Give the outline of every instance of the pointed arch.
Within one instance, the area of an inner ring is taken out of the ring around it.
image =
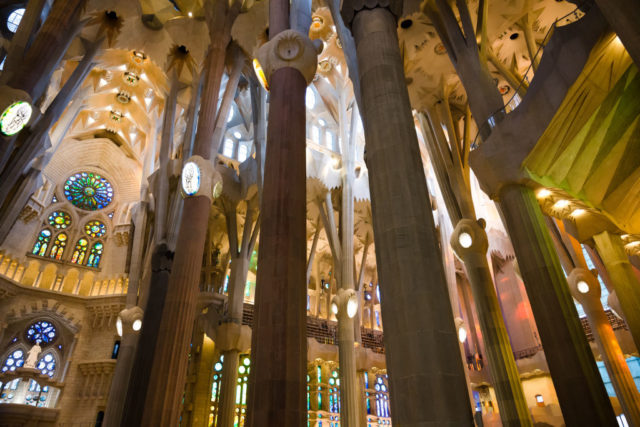
[[[82,265],[86,256],[87,251],[88,247],[88,243],[87,239],[83,237],[84,238],[80,238],[76,244],[72,257],[71,262]]]
[[[45,256],[51,240],[52,232],[47,228],[41,230],[37,237],[33,247],[32,252],[35,255],[41,256]]]
[[[103,252],[104,246],[102,242],[98,241],[93,244],[87,262],[87,266],[91,267],[98,268],[101,258]]]
[[[57,235],[51,248],[50,257],[59,260],[61,259],[67,244],[68,237],[66,233],[62,232]]]

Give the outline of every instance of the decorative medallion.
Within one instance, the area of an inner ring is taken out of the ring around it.
[[[89,172],[81,172],[73,175],[69,177],[64,186],[64,193],[67,200],[77,207],[86,210],[98,210],[107,206],[111,203],[113,195],[113,190],[109,181],[99,175]]]
[[[66,212],[62,211],[55,211],[49,215],[48,220],[49,224],[57,229],[66,229],[71,223],[71,219],[70,215]]]

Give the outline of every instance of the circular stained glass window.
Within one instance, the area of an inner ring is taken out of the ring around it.
[[[103,209],[111,203],[113,195],[113,189],[109,181],[97,174],[87,172],[83,172],[72,175],[66,182],[64,188],[65,197],[74,205],[79,208],[86,210],[96,210]]]
[[[45,343],[50,343],[54,341],[57,335],[55,326],[51,322],[45,321],[38,321],[31,325],[27,330],[27,336],[28,340],[34,343],[38,341]]]
[[[71,218],[69,214],[63,211],[55,211],[49,215],[48,220],[49,224],[57,229],[66,229],[71,223]]]
[[[94,220],[88,222],[85,226],[85,233],[89,236],[93,238],[105,236],[104,235],[106,231],[105,225],[100,221]]]

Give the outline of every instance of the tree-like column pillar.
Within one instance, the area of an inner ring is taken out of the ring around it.
[[[583,330],[561,266],[535,194],[531,189],[523,185],[515,183],[501,187],[499,194],[499,206],[514,249],[536,322],[554,385],[565,421],[572,425],[616,426],[616,420],[608,397]]]
[[[634,273],[633,268],[625,251],[622,240],[620,236],[605,231],[593,236],[596,249],[606,269],[614,289],[625,319],[629,328],[637,348],[640,348],[640,283]]]
[[[531,426],[532,422],[522,388],[517,367],[515,361],[487,260],[488,240],[484,228],[476,221],[468,219],[462,219],[458,223],[451,237],[451,245],[455,253],[463,262],[468,276],[477,310],[493,385],[496,391],[501,420],[504,426]]]
[[[429,196],[413,120],[397,36],[396,19],[401,13],[402,3],[398,1],[368,3],[344,1],[341,12],[346,24],[351,25],[356,45],[366,146],[365,158],[369,170],[375,245],[381,289],[381,301],[385,333],[385,345],[391,392],[394,397],[391,401],[394,425],[469,425],[473,424],[466,383],[446,280],[429,200]],[[430,396],[426,400],[415,396]]]
[[[217,330],[216,337],[217,348],[222,352],[223,360],[222,381],[217,425],[221,427],[229,427],[234,425],[235,410],[236,404],[236,391],[239,363],[239,355],[249,349],[251,342],[251,328],[246,325],[241,325],[236,323],[228,322],[220,325]]]
[[[622,351],[609,321],[600,300],[601,292],[600,284],[597,279],[590,271],[580,268],[575,268],[568,277],[569,286],[572,295],[582,306],[586,314],[607,370],[612,381],[613,386],[630,426],[640,426],[640,396],[629,368],[626,362]]]
[[[313,44],[307,36],[289,29],[289,1],[273,0],[270,4],[270,41],[261,47],[258,53],[258,59],[270,89],[269,119],[261,212],[261,228],[252,343],[252,366],[250,375],[247,426],[304,426],[307,420],[306,399],[307,346],[306,329],[306,219],[305,124],[306,116],[305,99],[306,87],[313,79],[317,66],[318,45]]]

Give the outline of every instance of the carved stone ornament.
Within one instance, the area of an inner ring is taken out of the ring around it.
[[[322,50],[322,40],[317,40],[311,41],[306,35],[294,30],[287,30],[280,33],[274,38],[260,47],[257,54],[257,58],[268,82],[270,83],[271,77],[276,71],[282,68],[288,67],[297,69],[303,76],[308,84],[311,83],[316,72],[317,64],[317,56]]]

